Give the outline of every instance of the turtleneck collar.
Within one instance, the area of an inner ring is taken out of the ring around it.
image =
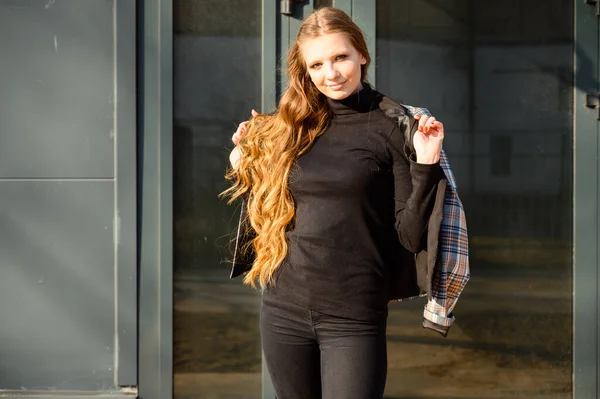
[[[334,115],[345,115],[368,112],[372,110],[375,97],[376,97],[376,92],[367,83],[363,83],[363,88],[359,91],[342,100],[335,100],[327,97],[327,100]]]

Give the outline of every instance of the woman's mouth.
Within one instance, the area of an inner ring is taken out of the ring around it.
[[[333,84],[328,84],[327,87],[332,90],[337,91],[335,90],[340,90],[343,86],[345,82],[344,80],[343,82],[341,82]]]

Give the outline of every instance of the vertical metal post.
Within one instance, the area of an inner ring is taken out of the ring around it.
[[[573,333],[573,386],[575,399],[590,399],[598,397],[597,387],[600,373],[598,350],[600,338],[598,332],[599,313],[598,290],[600,283],[598,248],[599,237],[598,228],[600,224],[598,188],[599,169],[598,156],[600,152],[598,136],[599,128],[594,110],[584,107],[585,93],[598,93],[599,61],[598,47],[600,42],[597,16],[592,7],[582,1],[575,1],[574,87],[574,187],[573,232],[574,262]]]
[[[278,94],[276,89],[277,85],[277,21],[278,15],[275,2],[268,0],[263,0],[262,4],[261,53],[262,86],[261,93],[261,108],[260,112],[268,112],[275,109],[277,101]]]
[[[173,321],[172,315],[173,311],[172,294],[173,290],[172,189],[172,93],[173,25],[172,0],[138,0],[138,80],[138,150],[140,154],[138,171],[140,200],[138,204],[139,232],[139,306],[138,367],[139,399],[167,399],[173,397],[173,341],[172,337]]]

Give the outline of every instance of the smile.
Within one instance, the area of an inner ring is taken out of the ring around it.
[[[347,82],[345,81],[339,83],[328,85],[327,86],[327,87],[333,90],[338,90],[342,88],[342,86]]]

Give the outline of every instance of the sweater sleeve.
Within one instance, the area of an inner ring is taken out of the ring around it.
[[[406,115],[406,120],[399,126],[394,127],[388,141],[388,151],[391,153],[394,179],[395,213],[395,226],[401,244],[412,253],[418,253],[422,248],[422,239],[427,229],[428,222],[433,208],[438,183],[444,176],[439,162],[435,164],[418,164],[414,154],[406,155],[404,137],[412,137],[418,126],[418,121]],[[409,135],[402,131],[404,129],[411,129]]]

